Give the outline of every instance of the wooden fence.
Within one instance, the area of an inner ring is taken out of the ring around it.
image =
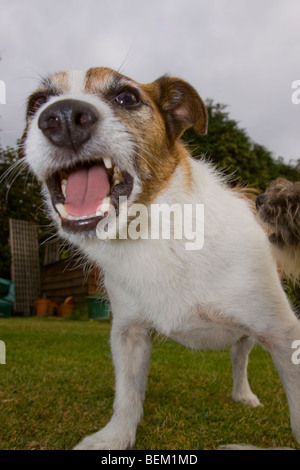
[[[101,277],[96,269],[92,269],[87,273],[85,273],[84,269],[77,264],[79,263],[71,259],[56,262],[43,267],[41,273],[41,293],[55,303],[60,304],[69,296],[73,297],[75,306],[83,309],[87,309],[87,296],[95,294],[99,288],[99,281],[101,284]]]
[[[41,297],[47,297],[55,303],[59,305],[68,297],[73,297],[74,303],[77,308],[84,309],[88,309],[88,302],[87,297],[94,294],[98,291],[103,279],[99,271],[94,268],[84,269],[80,261],[73,257],[66,260],[59,260],[61,244],[58,240],[47,245],[44,254],[44,266],[40,267],[38,235],[38,225],[21,220],[9,219],[10,233],[10,243],[12,263],[11,264],[11,274],[12,280],[16,282],[16,298],[14,308],[15,313],[28,316],[35,313],[35,300]]]
[[[13,219],[9,219],[11,259],[11,279],[16,282],[16,296],[14,308],[15,312],[25,315],[30,315],[33,311],[34,300],[39,297],[40,291],[40,268],[38,238],[38,228],[36,224],[20,220]]]

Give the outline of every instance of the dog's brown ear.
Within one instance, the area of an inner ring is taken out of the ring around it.
[[[185,130],[190,127],[194,127],[195,131],[200,134],[206,134],[208,125],[208,117],[206,108],[202,100],[195,89],[188,83],[180,79],[167,76],[163,76],[153,83],[154,87],[156,101],[166,121],[168,130],[171,135],[174,139],[180,137]]]

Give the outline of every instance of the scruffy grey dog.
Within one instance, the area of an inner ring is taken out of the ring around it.
[[[286,272],[293,278],[299,278],[300,272],[300,182],[293,183],[283,178],[278,178],[270,184],[265,193],[258,196],[256,202],[257,213],[260,221],[270,232],[269,239],[273,248],[282,261]]]

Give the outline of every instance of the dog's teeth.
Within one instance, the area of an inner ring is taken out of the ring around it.
[[[76,216],[68,215],[67,219],[70,220],[82,220],[91,218],[96,217],[97,214],[95,213],[93,214],[86,215],[80,216]]]
[[[66,218],[70,217],[69,216],[69,215],[65,209],[64,205],[61,203],[56,204],[55,206],[61,217]]]
[[[62,193],[64,196],[65,198],[66,196],[66,189],[67,181],[68,180],[64,179],[61,181],[61,185]]]
[[[118,177],[120,178],[122,177],[122,173],[120,169],[116,166],[115,165],[113,175],[114,177]]]
[[[105,212],[109,212],[111,205],[111,201],[110,197],[105,197],[102,201],[101,205],[97,208],[97,210],[96,215],[99,212],[101,212],[101,215],[104,215]]]
[[[122,173],[118,167],[114,167],[113,178],[112,177],[113,185],[114,186],[119,185],[122,180],[123,182],[123,177]]]
[[[112,159],[109,157],[103,157],[103,161],[106,168],[107,169],[111,169],[112,167]]]

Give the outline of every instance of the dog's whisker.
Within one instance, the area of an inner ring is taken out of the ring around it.
[[[28,168],[26,161],[18,160],[12,164],[1,176],[0,179],[0,184],[5,183],[5,181],[8,181],[10,184],[10,181],[11,175],[14,179],[14,175],[17,174],[17,176],[22,173],[25,168]]]
[[[26,169],[29,173],[28,167],[25,162],[21,162],[17,161],[8,168],[2,175],[0,179],[0,184],[3,184],[3,187],[6,188],[6,201],[8,201],[8,198],[9,192],[11,188],[15,182],[23,172]]]

